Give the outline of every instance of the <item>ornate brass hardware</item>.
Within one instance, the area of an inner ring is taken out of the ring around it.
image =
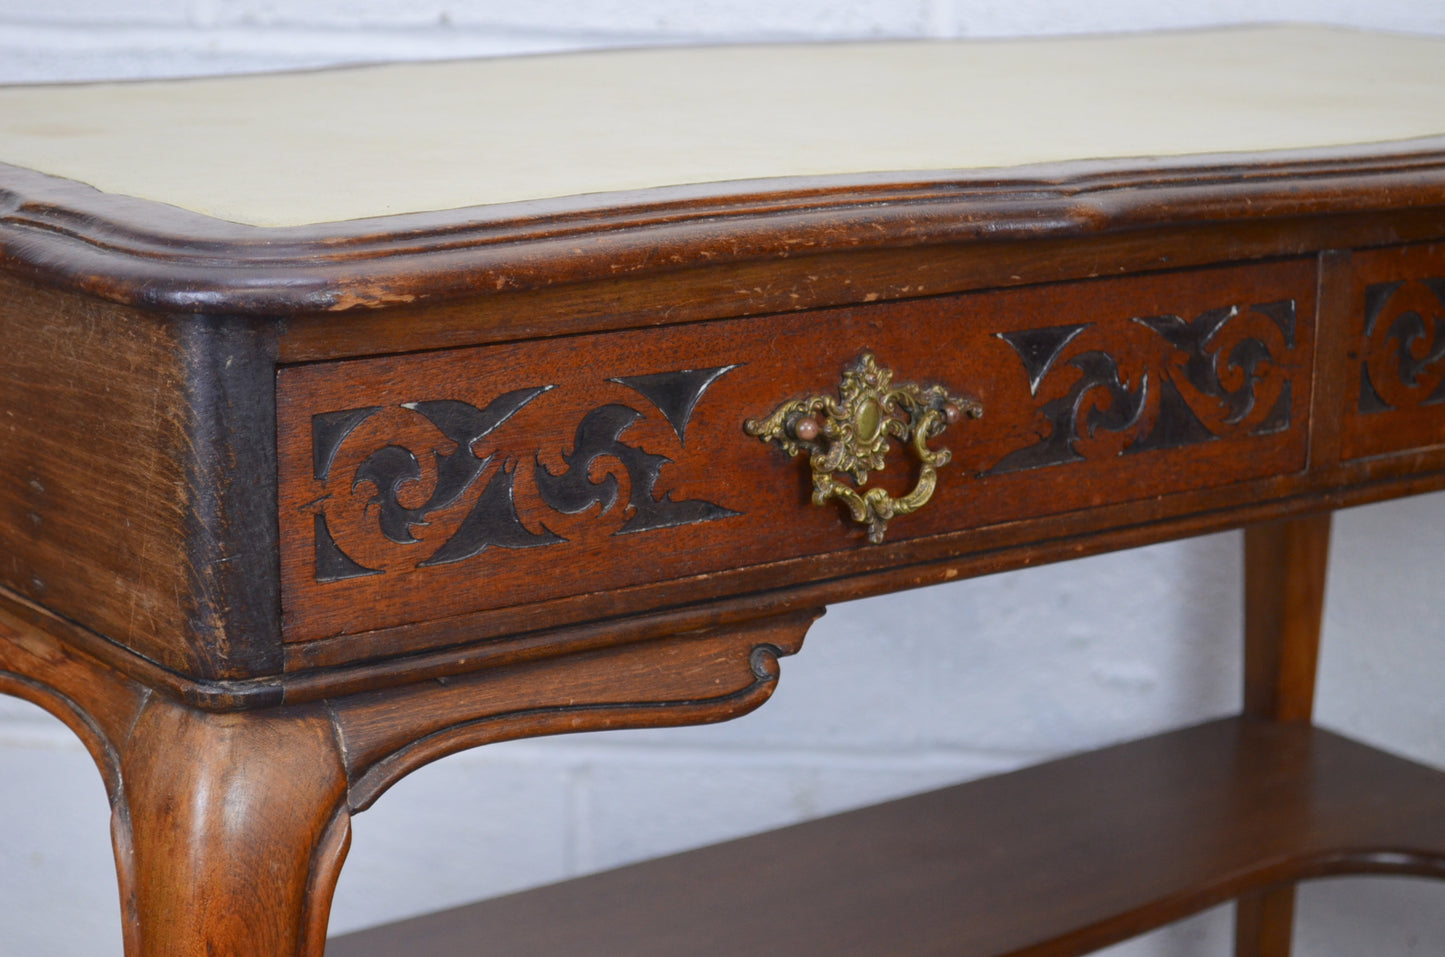
[[[877,364],[872,354],[865,353],[842,376],[838,398],[822,395],[786,402],[765,418],[748,420],[743,426],[748,434],[779,444],[789,455],[809,453],[813,482],[812,503],[822,505],[834,498],[844,503],[854,521],[867,526],[869,542],[882,543],[889,519],[917,511],[930,500],[936,485],[938,469],[952,459],[948,448],[929,449],[928,441],[965,416],[977,419],[984,412],[979,402],[954,396],[938,385],[892,384],[894,372]],[[882,488],[863,489],[870,471],[884,470],[890,435],[910,447],[921,466],[914,488],[901,498],[895,498]],[[839,471],[852,476],[853,485],[834,476]]]

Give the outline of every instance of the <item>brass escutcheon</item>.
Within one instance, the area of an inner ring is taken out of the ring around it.
[[[786,402],[765,418],[745,421],[744,431],[767,442],[777,442],[790,456],[809,453],[813,484],[812,503],[822,505],[834,498],[845,505],[854,521],[867,526],[869,542],[882,543],[889,519],[916,511],[930,500],[937,482],[937,469],[951,460],[948,448],[930,449],[926,443],[964,416],[977,419],[984,411],[977,401],[952,395],[940,385],[892,384],[894,372],[878,364],[872,354],[866,352],[843,374],[837,399],[823,394]],[[889,436],[899,439],[913,452],[921,467],[913,490],[896,499],[882,488],[864,488],[870,472],[885,469]],[[839,479],[835,473],[851,475],[854,484]]]

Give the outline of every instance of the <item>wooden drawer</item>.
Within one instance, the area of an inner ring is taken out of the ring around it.
[[[1445,444],[1445,245],[1436,244],[1373,250],[1351,254],[1347,380],[1343,393],[1345,403],[1342,434],[1342,457],[1350,459],[1407,451]]]
[[[982,404],[983,418],[960,421],[930,443],[954,452],[928,505],[888,525],[892,542],[1257,478],[1305,468],[1313,333],[1315,265],[1313,259],[1061,284],[561,339],[285,367],[279,371],[280,511],[285,636],[293,643],[775,562],[783,582],[793,558],[873,547],[837,503],[813,506],[808,462],[744,432],[744,420],[763,417],[787,399],[837,391],[843,371],[869,352],[901,382],[936,383]],[[871,478],[901,496],[917,477],[908,452],[895,443],[887,469]]]

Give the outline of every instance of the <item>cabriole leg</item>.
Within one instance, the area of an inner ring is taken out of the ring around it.
[[[322,709],[211,715],[154,696],[147,704],[122,750],[122,787],[113,826],[121,883],[127,957],[321,957],[334,884],[350,838],[345,772],[330,723]]]

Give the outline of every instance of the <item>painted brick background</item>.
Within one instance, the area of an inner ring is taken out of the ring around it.
[[[1219,716],[1238,706],[1240,601],[1239,538],[1229,534],[839,606],[814,628],[803,654],[785,662],[779,693],[761,712],[724,726],[511,743],[448,758],[411,776],[356,820],[353,850],[336,896],[332,929],[344,931],[1010,768],[1046,757]],[[1217,0],[1072,3],[1067,0],[791,0],[596,0],[508,3],[485,0],[146,0],[0,0],[0,81],[43,81],[304,67],[361,60],[448,57],[637,44],[903,36],[975,36],[1139,29],[1298,19],[1445,34],[1445,7],[1437,0]],[[1436,581],[1445,534],[1445,495],[1344,512],[1337,520],[1319,698],[1321,723],[1445,767],[1445,649]],[[86,754],[60,724],[29,705],[0,699],[0,957],[111,957],[121,952],[104,792]],[[1321,882],[1301,895],[1300,957],[1445,954],[1445,885],[1379,879]],[[1223,908],[1108,952],[1115,957],[1221,957],[1228,952],[1229,913]]]

